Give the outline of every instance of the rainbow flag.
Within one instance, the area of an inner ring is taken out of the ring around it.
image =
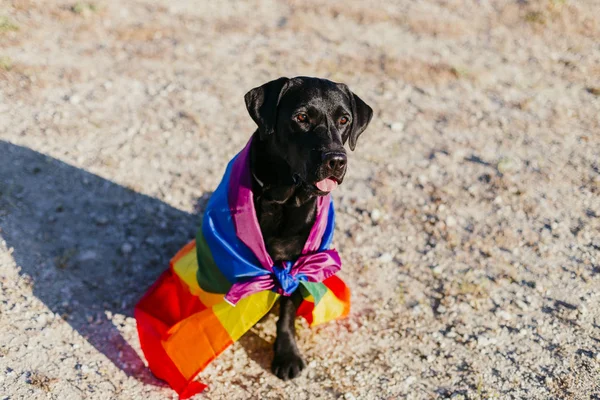
[[[275,264],[266,250],[254,208],[249,160],[250,142],[229,164],[223,179],[207,205],[202,225],[195,240],[183,247],[170,262],[170,268],[162,274],[135,307],[135,315],[141,346],[152,373],[165,381],[184,399],[202,391],[207,386],[193,379],[199,372],[261,319],[272,307],[280,295],[292,296],[298,306],[297,315],[304,317],[311,326],[347,316],[350,304],[350,293],[343,281],[334,275],[342,267],[338,253],[330,248],[334,230],[335,211],[329,195],[320,197],[317,202],[317,215],[301,256],[296,259]]]

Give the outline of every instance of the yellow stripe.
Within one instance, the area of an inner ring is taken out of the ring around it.
[[[331,290],[328,289],[327,291],[315,307],[313,311],[313,321],[311,326],[313,326],[333,320],[338,318],[344,314],[345,304],[334,295]]]
[[[190,250],[185,254],[180,256],[178,260],[172,265],[175,272],[179,277],[188,287],[191,294],[198,296],[200,300],[206,307],[210,307],[223,301],[224,294],[217,294],[204,291],[199,287],[197,279],[198,266],[196,246],[187,250]]]
[[[249,296],[239,301],[235,307],[225,301],[214,306],[213,311],[216,316],[227,331],[232,340],[236,341],[262,318],[273,306],[279,295],[269,290],[266,290]]]
[[[211,307],[224,301],[224,294],[217,294],[206,292],[200,288],[200,293],[199,291],[198,296],[200,300],[205,306],[210,308]]]
[[[198,284],[196,274],[197,276],[198,266],[196,248],[195,246],[186,253],[187,254],[182,255],[173,265],[174,270],[181,280],[185,282],[189,289],[192,294],[196,295],[200,292],[200,288]]]

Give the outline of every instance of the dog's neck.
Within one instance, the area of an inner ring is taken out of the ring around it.
[[[262,141],[258,138],[258,134],[255,134],[250,151],[250,167],[253,179],[253,192],[263,201],[284,205],[288,207],[299,207],[308,202],[316,202],[316,196],[312,191],[308,190],[305,185],[294,180],[292,172],[287,162],[276,152],[270,149],[268,143]]]
[[[254,203],[258,220],[267,250],[274,261],[292,260],[300,255],[313,224],[316,216],[317,197],[302,184],[298,184],[294,181],[292,173],[286,161],[273,151],[269,151],[268,145],[264,142],[260,141],[256,133],[250,151],[250,167],[253,178]]]

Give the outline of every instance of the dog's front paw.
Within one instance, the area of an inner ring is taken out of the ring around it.
[[[280,354],[276,353],[272,365],[272,372],[281,379],[284,380],[292,379],[298,376],[305,367],[305,363],[301,356],[295,352],[285,352],[287,353]]]

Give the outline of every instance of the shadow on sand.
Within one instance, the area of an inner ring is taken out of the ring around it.
[[[107,317],[108,312],[132,316],[134,304],[168,265],[168,261],[180,247],[193,237],[198,226],[201,213],[193,215],[174,208],[158,200],[133,191],[102,178],[27,148],[0,141],[0,235],[14,251],[13,255],[22,272],[32,277],[34,295],[42,301],[54,312],[60,315],[81,335],[128,375],[147,383],[161,385],[145,367],[142,361]],[[199,208],[205,206],[207,195],[199,200]]]

